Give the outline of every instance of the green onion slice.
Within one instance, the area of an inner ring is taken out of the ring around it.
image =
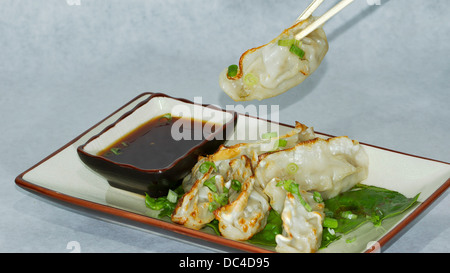
[[[299,168],[297,164],[293,163],[289,163],[286,168],[288,173],[288,174],[292,175],[296,173],[297,173],[297,172]]]
[[[116,155],[120,155],[122,153],[120,148],[111,148],[110,151]]]
[[[213,197],[216,203],[217,202],[219,205],[223,206],[228,204],[228,195],[227,193],[223,193],[219,194],[215,193],[213,196]]]
[[[323,198],[319,192],[315,191],[314,191],[313,195],[313,199],[318,203],[322,203],[324,201]]]
[[[297,195],[297,198],[298,196],[300,202],[308,212],[311,212],[312,210],[311,206],[308,204],[300,193],[299,190],[299,185],[297,184],[292,180],[282,180],[278,182],[276,186],[281,186],[287,191],[293,194]]]
[[[168,120],[169,121],[173,120],[172,119],[172,117],[171,113],[167,113],[163,115],[162,114],[161,119],[164,118]]]
[[[230,77],[235,77],[237,75],[238,71],[238,66],[234,64],[232,66],[231,64],[228,68],[227,76],[228,75]]]
[[[178,198],[178,194],[175,192],[169,189],[168,196],[167,194],[167,199],[169,202],[176,203]]]
[[[352,220],[357,218],[359,216],[355,214],[354,214],[350,211],[345,211],[341,213],[341,217],[343,218]]]
[[[212,212],[219,208],[220,206],[217,202],[213,201],[214,202],[210,202],[208,206],[208,210],[211,212]]]
[[[231,182],[231,188],[236,191],[240,191],[242,186],[240,181],[239,181],[235,179],[234,178]]]
[[[338,222],[337,220],[333,218],[325,217],[323,223],[323,227],[325,227],[334,229],[338,227]]]
[[[251,73],[249,73],[245,75],[243,80],[245,84],[249,86],[253,86],[257,84],[259,81],[258,77],[257,77],[253,74]]]
[[[303,58],[305,54],[305,53],[301,48],[294,44],[290,47],[290,52],[294,53],[295,54],[300,58],[303,59]]]
[[[286,147],[287,143],[287,140],[283,139],[277,139],[279,140],[275,141],[274,145],[273,150],[277,150],[279,148]]]
[[[203,183],[204,186],[208,187],[211,191],[216,193],[217,192],[217,188],[215,182],[215,176],[214,176],[210,178]]]
[[[277,137],[278,133],[277,135],[277,132],[269,132],[262,134],[261,138],[264,139],[270,139],[276,137]]]
[[[282,39],[278,40],[278,45],[281,46],[291,47],[294,43],[299,42],[295,39]]]
[[[214,162],[207,161],[203,163],[202,163],[199,168],[199,171],[204,174],[208,172],[211,167],[213,167],[216,172],[217,170],[217,168]]]

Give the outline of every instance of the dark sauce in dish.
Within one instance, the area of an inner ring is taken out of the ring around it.
[[[168,167],[175,161],[186,154],[193,148],[205,140],[203,130],[206,124],[208,127],[206,131],[214,132],[217,124],[208,123],[201,121],[188,118],[170,116],[166,114],[152,119],[118,140],[112,145],[99,153],[98,155],[120,164],[127,164],[142,169],[160,169]],[[171,129],[175,125],[174,130]]]

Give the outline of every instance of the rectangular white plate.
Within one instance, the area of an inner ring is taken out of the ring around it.
[[[208,228],[198,231],[189,229],[166,220],[162,220],[154,217],[154,213],[145,206],[144,197],[133,193],[110,187],[105,179],[88,168],[82,163],[77,154],[76,148],[148,97],[152,93],[143,93],[94,126],[52,154],[18,176],[15,181],[19,186],[36,193],[42,194],[57,201],[63,201],[94,212],[105,213],[112,216],[116,219],[123,220],[148,227],[149,231],[158,233],[165,236],[171,236],[175,239],[206,246],[220,249],[226,248],[231,250],[253,252],[273,252],[273,248],[233,241],[216,235]],[[320,252],[368,252],[376,250],[390,241],[413,220],[417,217],[450,187],[450,164],[406,154],[362,143],[366,149],[370,159],[369,178],[363,183],[397,191],[410,198],[420,193],[418,203],[403,214],[385,220],[381,227],[375,228],[369,222],[346,236],[357,239],[350,244],[345,242],[345,237]],[[240,115],[238,119],[237,130],[259,123],[267,123],[267,127],[279,126],[280,132],[292,130],[291,126],[275,123],[257,118]],[[229,145],[240,141],[230,140]],[[329,137],[324,134],[318,134],[325,137]],[[168,235],[166,230],[172,231]],[[244,131],[249,132],[249,128]]]

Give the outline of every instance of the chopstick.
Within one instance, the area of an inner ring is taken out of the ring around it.
[[[310,17],[315,10],[322,4],[324,0],[314,0],[304,11],[296,20],[297,22],[305,20]]]
[[[307,26],[307,27],[297,34],[295,35],[295,39],[300,40],[302,39],[309,34],[322,25],[331,18],[342,10],[347,6],[353,2],[355,0],[343,0],[337,4],[333,7],[311,24]],[[314,0],[312,4],[307,8],[305,12],[304,11],[305,16],[311,12],[310,16],[314,10],[320,5],[322,1],[320,0]],[[299,17],[303,17],[303,13],[302,15]],[[309,16],[305,18],[306,20]]]

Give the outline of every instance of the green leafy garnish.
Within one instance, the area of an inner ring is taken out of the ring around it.
[[[334,230],[335,229],[328,228],[324,228],[322,234],[322,239],[320,249],[326,248],[328,246],[333,242],[338,240],[343,236],[341,235],[337,235]]]
[[[238,71],[238,66],[234,64],[232,66],[231,64],[228,68],[227,76],[228,75],[230,77],[235,77],[237,75]]]
[[[384,219],[400,214],[412,206],[417,201],[419,194],[412,198],[408,198],[397,192],[373,186],[358,184],[349,191],[342,193],[331,199],[325,200],[325,213],[328,215],[332,214],[338,220],[338,226],[334,231],[345,234],[353,230],[367,222],[371,222],[378,227]]]
[[[179,198],[184,194],[184,190],[181,186],[176,189],[172,191],[173,190],[169,190],[168,195],[162,197],[154,198],[145,193],[145,203],[147,207],[153,210],[159,210],[160,212],[158,215],[159,219],[165,216],[171,217],[172,214],[175,208]]]
[[[250,239],[248,241],[252,243],[270,246],[276,246],[276,241],[275,239],[276,235],[281,234],[282,232],[282,220],[280,215],[273,209],[271,209],[268,216],[267,223],[263,230],[257,233]]]
[[[214,219],[214,220],[207,224],[205,225],[211,227],[214,231],[217,234],[215,235],[219,235],[220,236],[221,234],[218,226],[219,222],[217,219]]]

